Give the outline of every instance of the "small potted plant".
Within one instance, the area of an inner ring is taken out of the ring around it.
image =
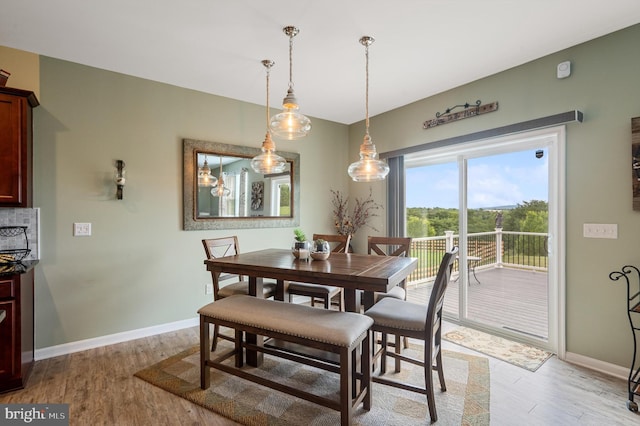
[[[292,252],[295,257],[299,259],[305,260],[309,258],[310,248],[311,250],[311,244],[307,241],[305,233],[301,229],[297,228],[293,230],[294,234],[294,242],[292,248]]]
[[[329,257],[330,253],[330,248],[329,244],[326,240],[322,239],[316,239],[313,244],[313,248],[311,252],[311,257],[315,260],[325,260]]]

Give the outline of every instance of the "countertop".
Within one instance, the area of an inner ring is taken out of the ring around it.
[[[27,272],[34,267],[40,261],[36,260],[32,260],[30,261],[24,261],[19,263],[5,264],[0,264],[0,276],[13,275],[18,274],[22,274]]]

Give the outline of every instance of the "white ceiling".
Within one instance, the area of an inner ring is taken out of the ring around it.
[[[266,99],[265,70],[260,61],[268,58],[277,62],[271,73],[271,106],[274,114],[286,92],[289,75],[288,38],[282,31],[283,26],[293,25],[301,29],[293,47],[293,80],[302,114],[348,124],[364,119],[365,111],[365,69],[364,48],[358,41],[362,35],[371,35],[377,40],[370,48],[370,115],[373,116],[580,43],[640,22],[640,0],[401,0],[330,0],[314,1],[292,0],[110,0],[0,0],[0,45],[262,105]],[[547,71],[555,76],[555,68]]]

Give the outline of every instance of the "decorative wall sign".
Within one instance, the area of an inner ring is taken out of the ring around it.
[[[264,181],[252,182],[251,200],[251,204],[252,210],[262,210],[264,206]]]
[[[439,125],[445,124],[467,118],[476,116],[490,112],[496,111],[498,108],[498,101],[485,105],[481,105],[481,101],[477,100],[473,106],[468,103],[462,105],[458,105],[446,109],[444,113],[436,112],[436,118],[424,122],[423,127],[425,129],[433,128]],[[464,108],[463,110],[456,112],[452,112],[457,108]]]
[[[632,127],[632,178],[633,200],[633,210],[640,211],[640,117],[636,117],[631,119]]]

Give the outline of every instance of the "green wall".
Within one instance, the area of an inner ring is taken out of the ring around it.
[[[247,251],[271,247],[290,248],[293,235],[292,228],[216,231],[182,231],[182,139],[187,138],[260,147],[265,135],[265,112],[263,107],[50,58],[41,57],[41,105],[34,111],[35,125],[34,167],[35,205],[42,208],[42,259],[36,275],[36,348],[42,348],[194,318],[198,308],[211,301],[213,296],[204,294],[204,285],[212,281],[203,263],[205,256],[200,239],[233,234],[238,235],[241,249]],[[302,141],[276,143],[280,150],[301,153],[301,227],[309,233],[331,231],[330,188],[346,190],[348,176],[344,173],[327,173],[327,163],[346,171],[346,160],[334,154],[344,152],[348,139],[348,126],[315,119],[311,136]],[[115,200],[114,162],[117,158],[126,161],[127,178],[123,201]],[[92,222],[92,237],[72,237],[73,222]],[[256,85],[261,88],[263,76],[256,72]],[[327,208],[316,209],[310,200],[316,201]]]
[[[626,285],[608,280],[608,274],[626,264],[640,265],[640,212],[632,211],[631,132],[631,118],[640,116],[640,56],[637,51],[640,40],[640,24],[551,55],[378,116],[371,118],[370,132],[379,152],[385,152],[494,128],[577,109],[584,113],[584,122],[567,124],[566,183],[566,347],[568,352],[627,367],[632,355],[632,337],[626,314]],[[448,107],[468,102],[473,103],[479,99],[484,103],[499,101],[499,111],[426,130],[422,129],[422,123]],[[618,223],[618,240],[583,238],[583,223]],[[363,123],[350,127],[350,158],[355,157],[364,133]],[[572,75],[565,79],[556,79],[556,64],[568,60],[572,62]],[[350,189],[352,195],[363,195],[367,189],[352,183]],[[378,196],[384,196],[380,188]]]
[[[237,233],[244,251],[276,246],[286,248],[290,245],[292,229],[265,229],[229,231],[182,231],[182,137],[258,147],[264,136],[263,107],[44,57],[40,61],[40,105],[35,112],[35,205],[42,208],[42,260],[36,276],[36,348],[43,348],[196,317],[195,310],[212,299],[204,294],[204,284],[211,281],[203,265],[202,238]],[[640,24],[372,118],[371,135],[380,153],[577,109],[584,113],[584,122],[567,125],[566,314],[568,352],[627,367],[631,354],[631,337],[627,321],[624,285],[609,281],[608,273],[628,263],[639,263],[640,213],[631,210],[630,119],[640,115],[640,58],[637,46],[640,35]],[[385,184],[362,185],[350,182],[345,171],[349,163],[355,160],[364,132],[363,122],[348,126],[315,119],[312,135],[300,142],[278,142],[278,149],[301,153],[302,208],[301,227],[308,233],[332,230],[329,188],[347,191],[353,196],[365,196],[371,187],[377,200],[384,200]],[[500,103],[499,111],[424,131],[422,123],[447,107],[477,100]],[[612,240],[582,238],[582,224],[591,223],[618,223],[619,239]],[[114,200],[113,160],[122,158],[128,164],[124,201]],[[73,222],[92,222],[93,237],[72,237]],[[572,62],[572,76],[559,81],[555,76],[556,64],[568,60]],[[364,244],[365,232],[354,239],[355,248]],[[382,217],[373,224],[385,233]]]

